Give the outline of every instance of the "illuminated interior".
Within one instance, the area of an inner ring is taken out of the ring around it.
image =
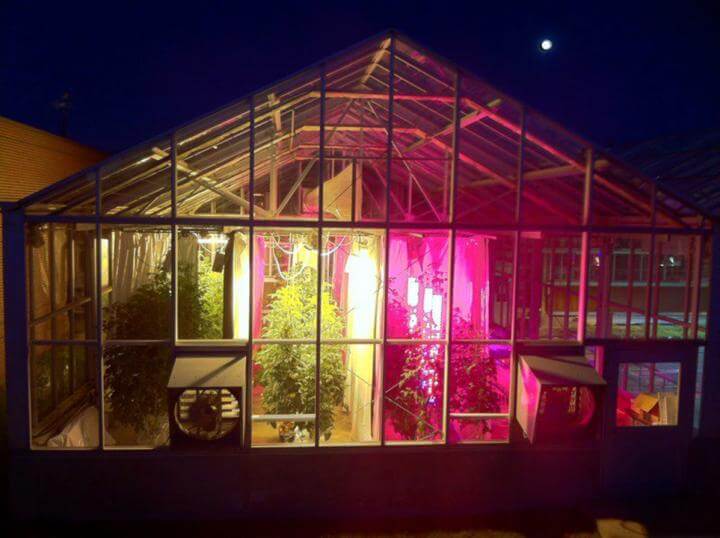
[[[246,417],[245,448],[417,444],[508,443],[514,439],[519,344],[548,342],[597,345],[614,340],[704,340],[707,320],[710,240],[708,220],[691,206],[577,136],[400,35],[377,37],[203,118],[125,152],[21,201],[26,243],[32,443],[35,448],[156,447],[168,445],[167,379],[175,356],[185,351],[247,355],[246,401],[234,403]],[[573,412],[571,428],[582,426],[601,406],[579,387],[549,391],[544,397]],[[640,396],[657,398],[658,388],[626,385],[618,401],[618,421],[665,420],[634,415]]]

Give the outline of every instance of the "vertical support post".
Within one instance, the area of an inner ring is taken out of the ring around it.
[[[614,250],[614,238],[609,238],[605,237],[599,243],[598,250],[599,254],[598,259],[598,267],[596,299],[596,338],[602,338],[606,337],[612,333],[613,321],[613,314],[610,308],[610,303],[612,271],[612,264],[611,262]]]
[[[33,355],[32,342],[36,339],[35,324],[33,323],[36,318],[35,309],[34,292],[35,288],[34,267],[34,249],[32,246],[32,241],[29,241],[26,248],[28,254],[23,254],[25,260],[27,265],[26,269],[28,291],[25,295],[28,302],[27,306],[29,325],[28,334],[30,343],[29,348],[28,359],[30,362],[28,375],[29,379],[33,379],[34,360],[32,356]],[[31,381],[29,388],[30,400],[29,399],[31,417],[30,426],[34,427],[38,421],[39,414],[36,404],[36,388]],[[5,304],[6,323],[7,321],[9,295],[5,295]],[[9,367],[10,355],[6,352],[6,367]],[[31,227],[31,233],[35,232],[36,228],[33,224]],[[6,274],[4,282],[8,282]],[[5,336],[9,334],[6,329]],[[7,260],[7,253],[5,257]]]
[[[250,123],[249,132],[249,189],[248,198],[250,202],[249,210],[248,249],[249,290],[248,335],[245,364],[245,385],[244,428],[243,445],[245,449],[250,449],[252,444],[252,393],[253,381],[252,377],[253,371],[252,367],[254,354],[253,344],[254,334],[254,263],[255,238],[254,217],[255,198],[254,194],[255,188],[255,157],[254,153],[255,145],[255,119],[254,96],[250,96],[249,101],[249,119]]]
[[[577,339],[582,345],[586,337],[589,273],[590,245],[590,237],[588,229],[591,220],[592,200],[592,190],[594,178],[594,165],[595,157],[593,149],[589,148],[586,152],[586,169],[583,188],[583,199],[582,220],[583,230],[581,236],[581,249],[580,272],[578,298],[579,296],[578,311]],[[595,300],[597,301],[601,300],[599,296]]]
[[[657,338],[657,334],[659,322],[659,311],[660,289],[663,279],[660,263],[656,263],[654,271],[656,276],[654,281],[655,285],[653,291],[651,307],[652,309],[652,338]],[[655,246],[655,254],[658,261],[662,260],[663,252],[662,243]],[[653,242],[657,244],[657,236],[653,236]]]
[[[170,249],[171,275],[171,291],[170,312],[171,346],[174,357],[178,338],[178,311],[177,260],[178,241],[177,218],[177,195],[176,191],[177,175],[177,141],[176,134],[174,131],[171,137],[170,159],[171,159],[171,241]]]
[[[277,151],[274,141],[275,137],[275,132],[273,132],[273,140],[271,150],[269,178],[268,205],[268,209],[272,215],[277,216],[278,208],[278,200],[279,196],[278,189],[278,183],[276,151]],[[309,162],[307,166],[311,166]]]
[[[322,277],[323,247],[324,199],[325,159],[325,141],[326,67],[323,62],[320,69],[320,103],[319,158],[318,163],[319,167],[318,178],[318,216],[319,220],[318,233],[317,264],[316,333],[315,390],[315,447],[319,446],[321,434],[321,407],[320,403],[321,391],[321,366],[322,354],[321,349],[322,311],[322,299],[323,281]]]
[[[395,43],[395,36],[393,32],[390,36],[389,52],[388,93],[388,116],[387,135],[385,197],[385,226],[384,271],[383,287],[384,285],[383,330],[382,346],[383,354],[383,363],[379,380],[381,397],[380,408],[380,444],[385,446],[385,393],[384,378],[385,368],[384,363],[387,349],[388,329],[389,279],[390,225],[390,215],[392,158],[393,144],[393,125],[394,91]]]
[[[95,279],[94,286],[95,290],[96,324],[96,367],[98,398],[98,425],[99,429],[98,438],[98,450],[102,451],[104,447],[104,430],[105,426],[104,397],[103,320],[102,303],[103,299],[102,286],[102,227],[100,218],[102,206],[101,201],[101,185],[99,168],[95,173],[96,204],[95,227]]]
[[[352,176],[351,181],[352,182],[351,187],[351,222],[355,223],[358,219],[356,214],[357,206],[356,207],[357,201],[357,163],[354,157],[351,162],[351,172]]]
[[[8,449],[13,450],[29,449],[31,436],[29,391],[30,385],[28,344],[26,271],[25,230],[24,216],[20,208],[9,212],[3,212],[3,272],[5,287],[4,317],[7,400],[13,404],[7,406],[7,419]]]
[[[707,339],[705,350],[703,378],[700,426],[700,436],[705,437],[720,437],[720,393],[717,389],[720,384],[720,330],[710,330],[720,324],[720,222],[716,220],[712,226],[712,247],[709,306],[706,335]]]
[[[75,224],[68,224],[66,229],[67,241],[67,268],[66,291],[66,304],[74,304],[75,298],[75,254],[74,235]],[[70,345],[69,349],[70,365],[70,389],[72,393],[77,388],[75,362],[75,346]],[[68,336],[70,340],[74,340],[76,335],[75,328],[75,307],[68,309]]]
[[[650,337],[652,304],[652,295],[655,267],[655,235],[654,230],[656,222],[656,188],[653,183],[651,190],[651,226],[653,230],[650,237],[650,241],[648,259],[647,282],[644,311],[645,320],[644,335],[647,340]]]
[[[55,288],[56,272],[55,247],[55,224],[50,223],[48,227],[48,251],[49,273],[49,291],[51,340],[57,340],[57,316],[56,311],[57,307],[55,298],[56,292]],[[59,375],[57,363],[58,359],[56,346],[54,344],[50,346],[50,355],[51,359],[50,370],[50,380],[51,396],[54,409],[58,404],[57,388]]]
[[[568,242],[567,247],[567,259],[565,267],[566,276],[564,300],[563,325],[563,339],[570,339],[570,311],[572,299],[572,295],[571,291],[572,283],[573,263],[575,252],[572,242]]]
[[[691,336],[694,340],[698,338],[699,319],[700,307],[700,302],[702,287],[702,274],[703,256],[705,249],[706,239],[704,235],[696,236],[695,244],[696,242],[695,262],[693,280],[693,294],[691,312],[691,327],[692,329]]]
[[[448,406],[450,388],[449,383],[449,376],[453,339],[453,323],[452,316],[454,300],[454,279],[456,235],[456,229],[454,218],[458,180],[458,168],[460,116],[460,73],[456,70],[455,76],[454,99],[453,131],[452,144],[452,158],[450,172],[449,204],[447,213],[451,227],[449,251],[448,286],[448,299],[446,319],[447,342],[445,346],[443,380],[443,411],[442,434],[446,445],[449,441],[448,436],[449,404]]]
[[[518,357],[516,345],[517,339],[517,308],[519,288],[518,282],[519,272],[519,263],[521,231],[520,230],[523,222],[522,207],[522,197],[524,178],[524,158],[526,135],[526,108],[522,105],[521,114],[517,161],[517,178],[515,208],[514,218],[516,227],[514,234],[512,269],[512,286],[510,328],[511,354],[510,397],[509,408],[510,414],[509,421],[511,425],[510,432],[510,441],[515,440],[513,434],[515,430],[512,426],[515,420],[517,403],[516,392],[518,372]]]
[[[459,182],[458,177],[458,162],[461,126],[460,116],[461,94],[461,73],[456,69],[455,78],[454,99],[453,122],[452,145],[451,178],[451,182],[449,196],[449,202],[448,215],[449,221],[454,229],[458,189]]]
[[[690,236],[686,238],[687,242],[685,251],[686,269],[683,304],[683,339],[687,339],[689,332],[689,322],[690,310],[692,302],[693,286],[693,281],[696,264],[699,259],[697,255],[699,244],[698,238],[694,236]]]
[[[545,298],[547,306],[548,316],[547,339],[552,341],[553,333],[554,303],[555,283],[555,268],[556,246],[555,242],[551,240],[550,246],[548,270],[549,283],[546,287]]]
[[[626,299],[627,305],[626,320],[625,335],[626,339],[631,337],[631,326],[633,311],[634,285],[635,263],[635,242],[631,239],[630,244],[628,264],[627,289]]]

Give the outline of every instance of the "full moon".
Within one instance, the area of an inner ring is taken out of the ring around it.
[[[540,44],[540,49],[545,52],[549,51],[553,46],[553,42],[549,39],[543,39]]]

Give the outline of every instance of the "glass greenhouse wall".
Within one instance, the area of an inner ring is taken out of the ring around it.
[[[705,338],[708,301],[710,226],[702,214],[631,169],[471,75],[396,35],[371,40],[230,106],[129,151],[24,200],[18,208],[25,225],[27,301],[27,315],[31,434],[33,448],[156,447],[169,443],[167,384],[175,356],[244,355],[247,381],[242,408],[245,447],[489,443],[510,443],[517,409],[518,348],[529,343],[570,343],[597,346],[615,339],[676,339],[699,342]]]

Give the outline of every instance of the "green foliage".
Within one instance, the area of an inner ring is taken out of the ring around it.
[[[224,273],[212,271],[212,260],[210,256],[201,256],[196,271],[193,266],[186,264],[178,266],[178,336],[183,339],[223,339],[224,288]]]
[[[139,435],[155,436],[167,412],[166,387],[173,360],[164,346],[109,346],[104,351],[106,394],[113,419],[122,424],[131,427]],[[104,310],[104,327],[109,339],[167,339],[170,335],[170,278],[167,271],[160,269],[151,276],[150,282],[135,290],[126,302],[113,304]],[[222,337],[223,315],[223,282],[221,273],[212,273],[209,262],[205,263],[201,262],[196,273],[191,265],[183,265],[178,267],[178,329],[180,337],[205,339]]]
[[[213,271],[212,266],[213,261],[210,256],[201,256],[198,269],[198,285],[202,310],[200,318],[203,325],[197,338],[210,339],[219,339],[223,338],[224,301],[224,273]]]
[[[264,387],[262,398],[265,412],[272,414],[300,414],[313,413],[315,406],[315,368],[316,354],[314,345],[293,344],[289,345],[265,345],[257,355],[256,361],[262,368],[256,381]],[[275,339],[295,338],[314,339],[316,332],[316,305],[317,271],[308,267],[289,277],[289,283],[275,292],[265,319],[266,326],[263,337]],[[320,405],[320,430],[328,439],[334,423],[333,410],[342,402],[345,378],[342,360],[342,346],[323,346],[320,369],[322,394]],[[324,283],[322,290],[322,333],[325,338],[341,338],[343,333],[343,322],[331,293],[331,285]]]

